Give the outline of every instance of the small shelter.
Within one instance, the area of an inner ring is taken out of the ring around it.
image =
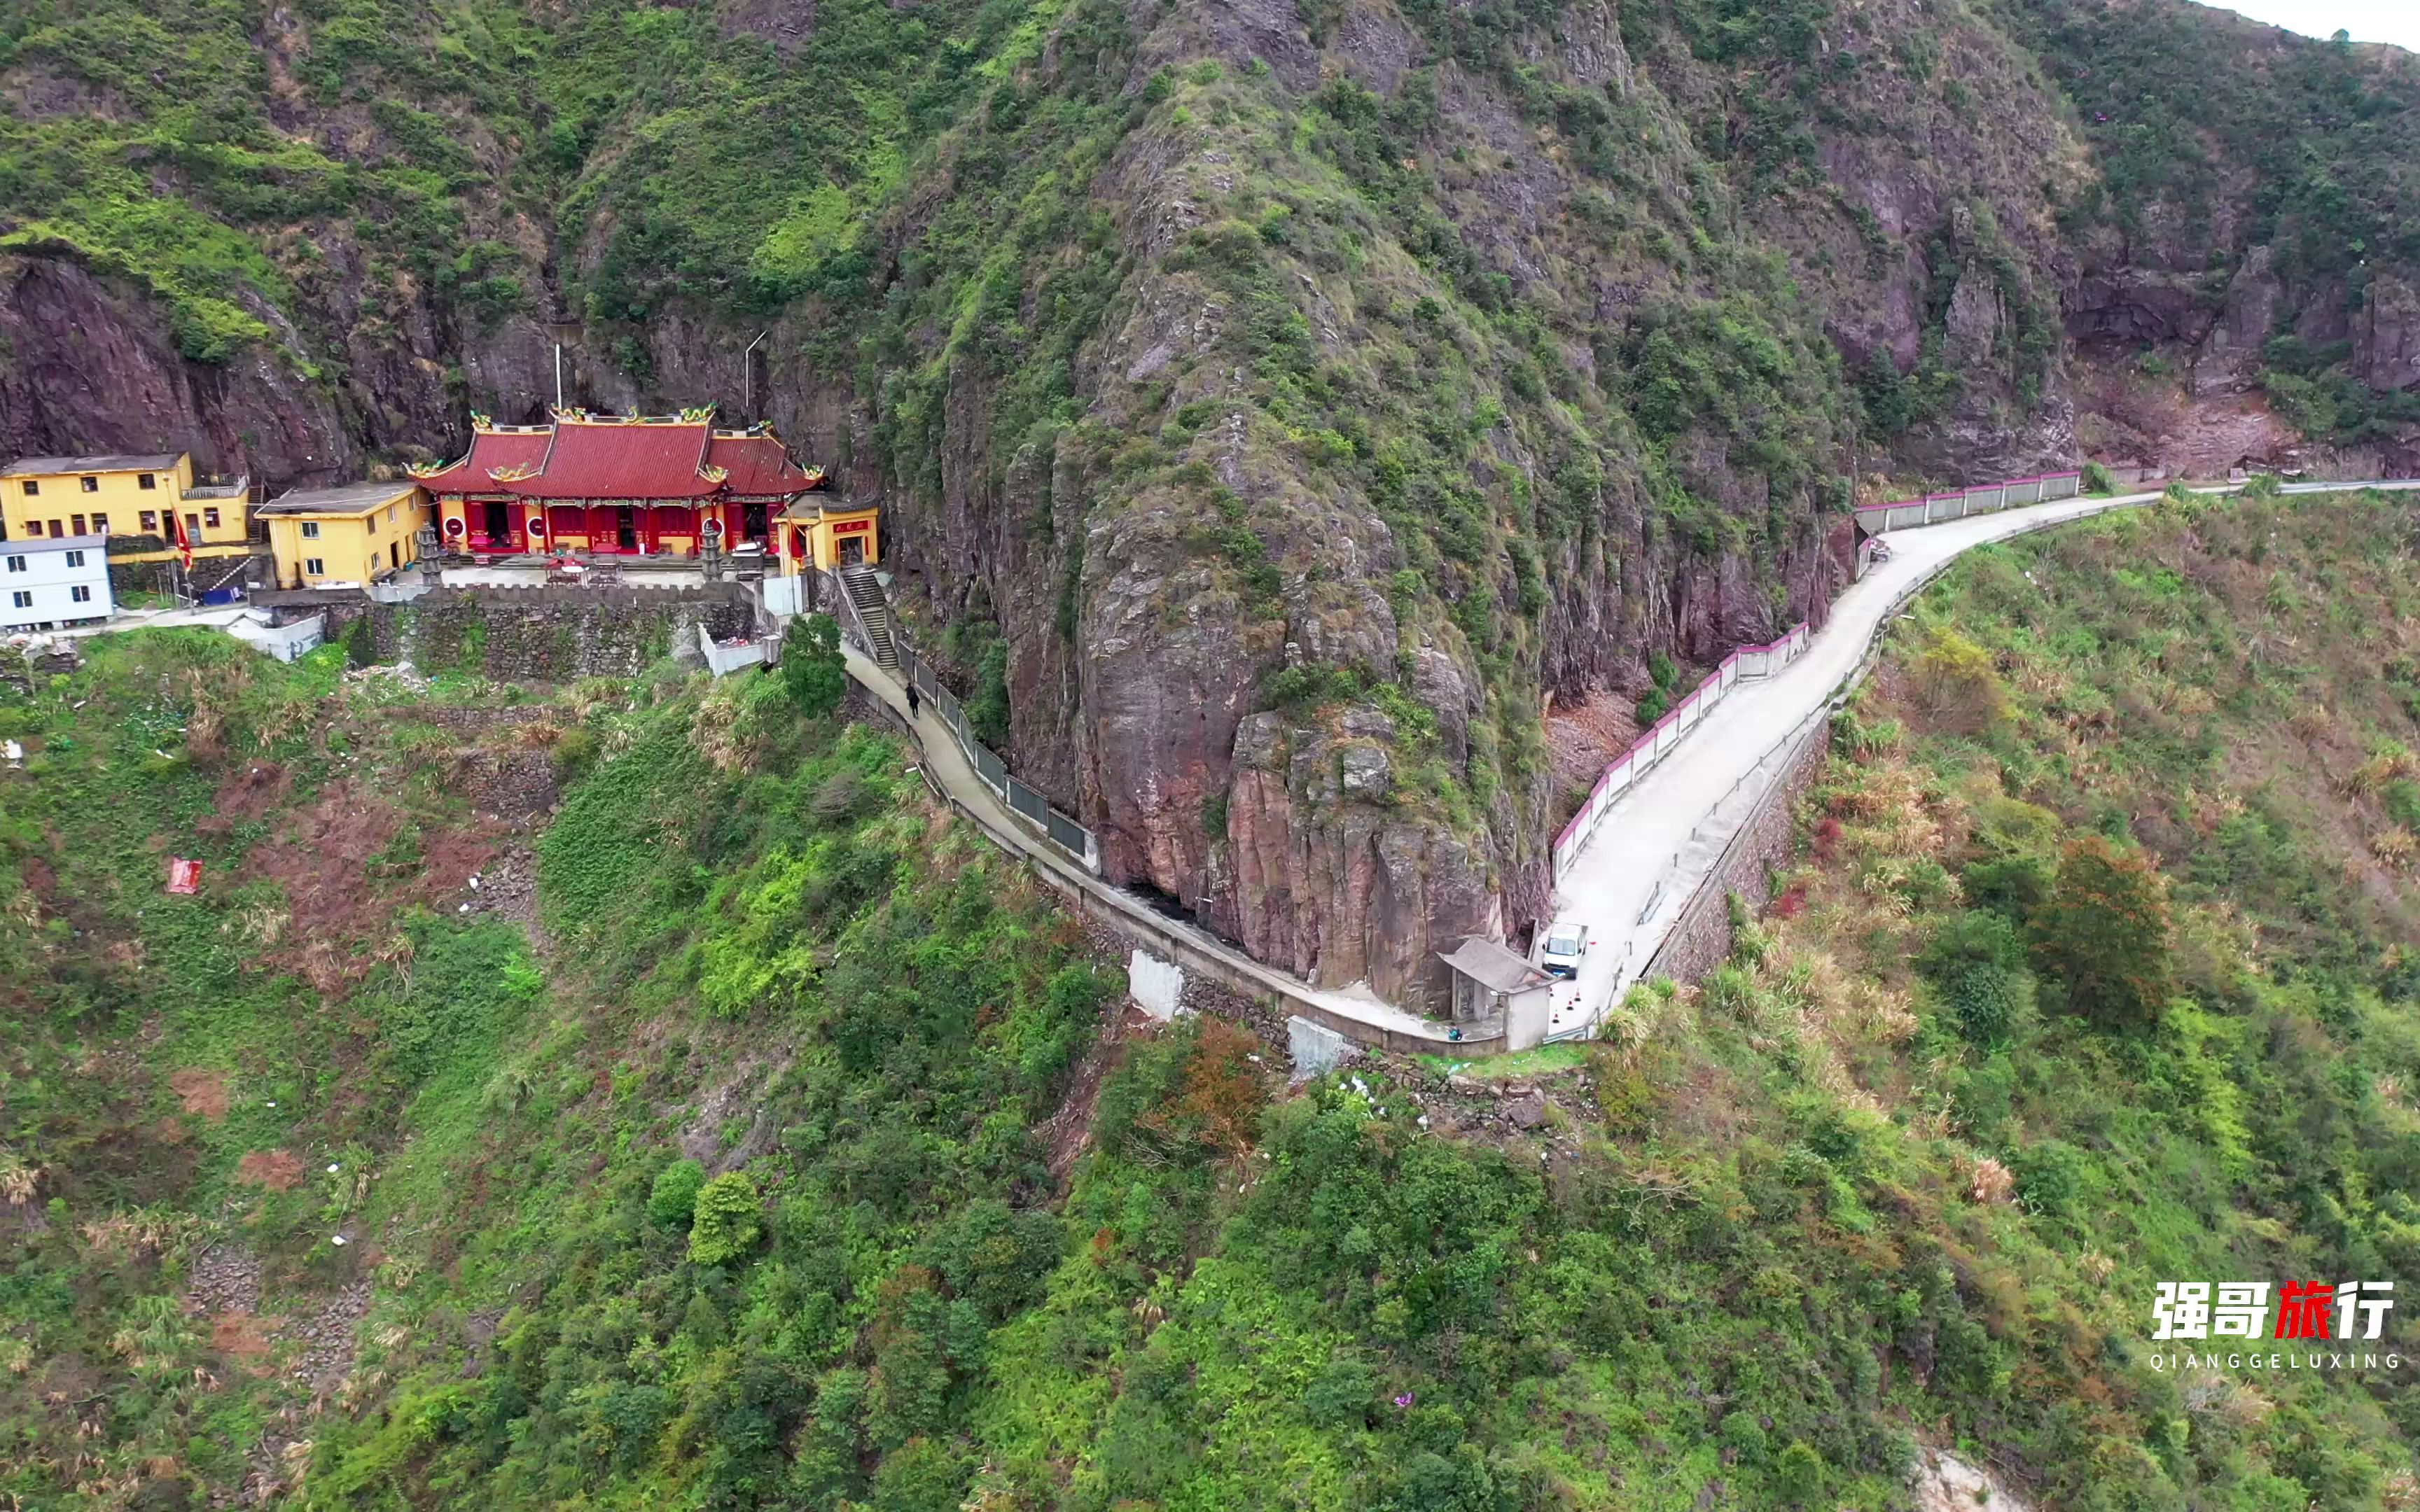
[[[1452,1020],[1468,1034],[1482,1025],[1501,1024],[1508,1050],[1528,1049],[1544,1041],[1549,1021],[1553,979],[1498,942],[1478,935],[1466,936],[1453,951],[1439,953],[1439,958],[1452,972]]]

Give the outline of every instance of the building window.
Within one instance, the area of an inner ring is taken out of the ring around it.
[[[188,537],[198,533],[200,527],[200,522],[198,515],[189,512],[184,516]]]
[[[157,512],[146,510],[139,513],[140,530],[146,533],[158,533],[158,517]]]
[[[23,482],[23,494],[27,497],[34,497],[39,496],[39,481],[28,479]]]
[[[66,565],[72,568],[85,566],[86,553],[82,550],[72,550],[66,553]]]
[[[154,474],[146,472],[138,475],[138,488],[144,490],[152,490],[156,486]]]
[[[305,574],[314,577],[323,575],[324,571],[322,559],[315,558],[305,559],[304,567]]]
[[[12,606],[19,609],[32,608],[33,596],[30,592],[24,591],[12,592]]]
[[[215,508],[206,508],[204,512],[204,524],[206,528],[216,530],[221,522],[219,510]]]
[[[80,514],[71,517],[72,529],[71,533],[78,536],[87,533],[85,517]]]
[[[92,517],[94,533],[106,536],[110,532],[109,518],[107,515],[96,513]]]
[[[12,555],[6,558],[6,570],[12,573],[28,571],[27,558],[22,555]]]
[[[396,507],[390,504],[386,516],[389,525],[395,524],[396,517]]]
[[[64,537],[63,521],[56,519],[53,519],[48,522],[48,533],[50,537],[54,539]]]
[[[306,520],[302,522],[300,528],[302,537],[305,539],[318,539],[320,533],[318,522]]]
[[[91,601],[92,594],[90,587],[86,585],[72,585],[70,591],[71,601],[79,603],[87,603]]]
[[[97,476],[86,475],[80,478],[82,491],[88,493],[97,492],[99,487]]]
[[[375,535],[378,522],[373,514],[365,518],[365,525],[366,532],[371,535]]]

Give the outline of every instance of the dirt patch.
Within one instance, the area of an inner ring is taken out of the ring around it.
[[[229,1107],[228,1074],[225,1071],[196,1068],[187,1068],[172,1072],[169,1084],[185,1112],[217,1121],[225,1118]]]
[[[366,975],[394,933],[394,919],[401,907],[413,902],[443,909],[493,854],[493,842],[477,831],[440,830],[397,841],[405,825],[397,809],[349,779],[333,785],[317,804],[295,816],[278,836],[254,848],[245,863],[247,872],[280,883],[288,900],[288,913],[277,930],[276,962],[302,972],[322,993],[334,993]]]
[[[303,1178],[306,1168],[300,1157],[282,1149],[249,1152],[239,1161],[237,1174],[239,1180],[281,1192],[291,1190]]]
[[[224,832],[240,823],[260,820],[283,806],[291,792],[291,779],[286,768],[278,763],[262,761],[246,764],[231,771],[216,790],[210,817],[195,825],[206,832]]]
[[[2150,378],[2132,371],[2104,369],[2087,374],[2080,399],[2077,428],[2079,441],[2086,454],[2120,465],[2145,468],[2164,476],[2212,477],[2244,462],[2289,465],[2300,458],[2300,437],[2270,409],[2260,393],[2194,394],[2173,379]]]
[[[1156,1022],[1128,1000],[1112,1010],[1097,1037],[1070,1073],[1059,1108],[1035,1131],[1047,1149],[1047,1165],[1054,1180],[1063,1181],[1081,1154],[1091,1147],[1094,1108],[1106,1079],[1123,1060],[1127,1038],[1156,1032]]]
[[[211,1347],[218,1354],[253,1375],[268,1375],[272,1368],[266,1363],[272,1348],[272,1335],[283,1319],[266,1319],[245,1312],[227,1312],[217,1317],[211,1324]]]
[[[1567,703],[1559,702],[1545,721],[1556,794],[1571,795],[1574,807],[1593,786],[1606,765],[1635,741],[1641,730],[1635,717],[1635,702],[1614,691],[1597,690],[1583,701]]]

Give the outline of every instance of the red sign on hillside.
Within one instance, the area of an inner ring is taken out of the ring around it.
[[[198,861],[181,857],[176,857],[169,860],[166,889],[169,894],[191,895],[196,893],[202,867]]]

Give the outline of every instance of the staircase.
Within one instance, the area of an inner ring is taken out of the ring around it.
[[[887,669],[897,670],[899,662],[890,625],[887,601],[872,568],[861,564],[838,568],[842,585],[852,603],[875,661]]]

